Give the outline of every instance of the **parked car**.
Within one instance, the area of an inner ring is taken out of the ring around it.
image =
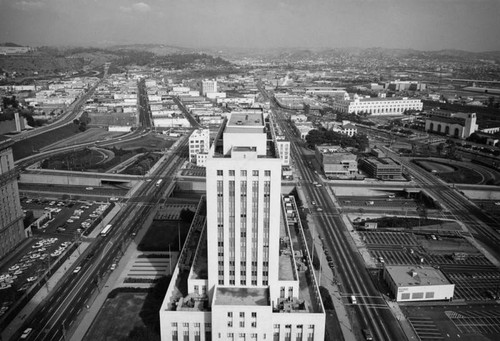
[[[23,339],[27,339],[30,334],[31,333],[33,329],[31,328],[27,328],[27,330],[26,328],[20,338]]]

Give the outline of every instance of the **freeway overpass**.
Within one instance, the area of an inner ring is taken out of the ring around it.
[[[19,183],[26,183],[41,184],[64,185],[91,186],[99,187],[105,185],[116,185],[131,188],[140,181],[144,180],[144,176],[138,175],[130,175],[106,173],[83,172],[41,169],[29,168],[20,174]]]

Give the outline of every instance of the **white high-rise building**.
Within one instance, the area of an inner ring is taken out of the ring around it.
[[[301,228],[296,221],[290,222],[288,218],[293,207],[291,199],[281,199],[281,161],[273,145],[276,141],[268,140],[269,127],[262,114],[244,114],[232,113],[224,123],[213,144],[214,154],[208,157],[206,168],[206,209],[203,202],[196,215],[190,233],[184,247],[160,311],[162,340],[324,340],[325,315],[307,249],[301,247]],[[297,265],[307,259],[305,267]],[[205,221],[206,214],[206,224],[201,228],[199,223]]]
[[[190,135],[189,140],[189,161],[199,166],[205,166],[209,151],[210,147],[210,133],[209,129],[197,129]]]
[[[207,93],[217,93],[217,81],[215,80],[204,80],[202,81],[201,92],[204,97],[205,95],[206,97]]]

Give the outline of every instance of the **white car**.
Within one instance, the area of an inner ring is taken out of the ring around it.
[[[75,268],[73,272],[75,274],[76,274],[81,270],[81,266],[79,266]]]
[[[27,339],[29,335],[32,331],[32,328],[27,328],[27,330],[26,328],[20,338],[23,339]]]

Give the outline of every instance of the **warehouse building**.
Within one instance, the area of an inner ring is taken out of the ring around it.
[[[384,279],[388,285],[397,302],[427,301],[436,300],[452,300],[454,293],[455,285],[449,282],[442,272],[432,267],[414,266],[386,266],[383,273]]]

